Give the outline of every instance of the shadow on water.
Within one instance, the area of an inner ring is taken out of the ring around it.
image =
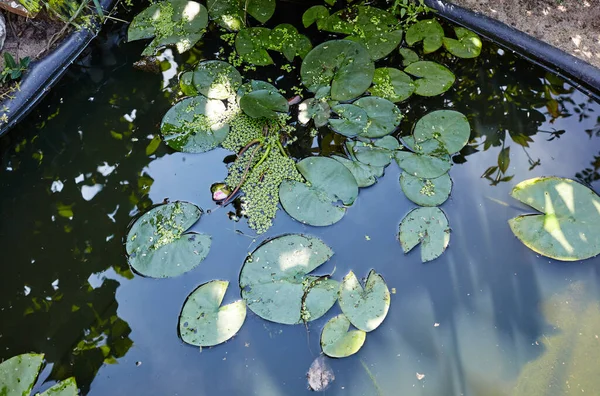
[[[177,338],[177,319],[185,298],[200,284],[215,278],[231,281],[224,303],[239,298],[237,281],[244,256],[266,238],[289,232],[306,232],[321,238],[337,253],[321,272],[333,271],[339,280],[350,268],[363,277],[374,267],[395,292],[387,322],[369,337],[359,355],[330,362],[337,378],[326,394],[365,395],[511,395],[523,368],[548,352],[543,338],[557,335],[553,319],[544,316],[548,299],[582,283],[593,297],[598,296],[600,259],[566,265],[533,254],[512,235],[506,220],[529,210],[508,196],[511,188],[520,180],[550,174],[577,179],[599,189],[600,105],[545,71],[487,42],[481,58],[456,62],[441,53],[432,56],[455,72],[458,80],[452,90],[440,97],[415,99],[400,106],[406,115],[399,134],[408,134],[417,118],[434,109],[453,108],[466,114],[473,128],[471,141],[455,159],[450,173],[455,183],[451,199],[442,206],[452,226],[451,246],[441,259],[422,265],[418,250],[404,256],[396,238],[399,221],[413,206],[400,191],[398,169],[393,163],[375,186],[364,190],[341,223],[325,228],[304,227],[280,211],[270,232],[256,239],[244,223],[229,221],[223,207],[203,216],[192,230],[213,234],[212,254],[198,268],[176,279],[154,280],[134,276],[127,267],[122,241],[128,224],[134,215],[166,199],[191,201],[205,209],[213,209],[209,185],[225,178],[224,149],[196,156],[173,152],[155,139],[162,116],[169,107],[171,93],[159,89],[172,74],[155,75],[132,69],[144,45],[123,43],[125,28],[114,23],[106,29],[57,87],[29,117],[1,141],[0,247],[4,253],[0,286],[0,360],[28,351],[44,352],[51,367],[44,372],[49,382],[75,375],[84,395],[166,394],[285,395],[307,394],[305,372],[319,353],[319,330],[338,308],[308,326],[282,326],[264,321],[250,312],[241,332],[226,344],[202,350],[185,345]],[[298,157],[341,151],[343,139],[323,129],[314,140],[305,130],[293,152]],[[217,52],[221,45],[216,31],[187,56],[176,60],[183,69]],[[299,21],[302,11],[296,3],[284,3],[276,18],[292,15]],[[269,68],[251,73],[256,79],[282,71]],[[284,77],[276,85],[288,89],[299,81]]]

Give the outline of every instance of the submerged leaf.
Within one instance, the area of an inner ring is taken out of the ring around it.
[[[511,193],[512,197],[530,206],[543,214],[522,215],[509,220],[509,224],[513,232],[527,247],[542,255],[563,261],[574,261],[587,259],[600,254],[600,197],[592,190],[572,180],[556,177],[541,177],[524,181],[515,186]]]
[[[375,330],[384,320],[388,312],[390,304],[390,294],[387,286],[382,277],[373,270],[371,270],[367,278],[364,289],[352,271],[345,276],[340,286],[339,297],[339,304],[342,311],[349,321],[357,328],[363,331],[368,332]]]
[[[35,382],[44,359],[44,354],[39,354],[30,353],[15,356],[1,363],[0,364],[0,394],[10,396],[14,395],[16,396],[29,395]]]
[[[199,63],[196,68],[193,74],[193,83],[197,91],[210,99],[217,99],[224,100],[234,95],[242,83],[242,78],[239,72],[231,65],[225,62],[214,60]]]
[[[448,245],[450,237],[450,230],[447,219],[443,211],[436,207],[426,207],[422,208],[417,208],[408,213],[402,221],[399,228],[399,240],[404,252],[407,253],[412,250],[415,246],[421,243],[421,258],[422,262],[432,261],[441,255],[445,250]]]
[[[310,390],[314,391],[319,392],[326,390],[329,386],[331,382],[335,381],[335,376],[333,371],[327,362],[325,356],[319,355],[313,362],[310,367],[308,371],[307,376],[308,383]]]
[[[350,322],[343,313],[327,321],[322,331],[321,336],[321,347],[324,354],[331,357],[338,358],[348,357],[356,353],[363,345],[366,338],[366,333],[361,330],[356,330],[348,331],[350,326]]]
[[[450,176],[446,173],[439,177],[431,179],[424,179],[413,176],[403,171],[400,178],[400,183],[403,191],[407,198],[413,202],[421,206],[438,206],[445,202],[449,197],[452,189],[452,182]]]
[[[416,123],[413,134],[416,144],[420,145],[429,140],[434,140],[438,141],[446,152],[451,155],[460,151],[468,142],[471,130],[470,125],[465,115],[459,112],[451,110],[439,110],[428,113],[424,116]]]
[[[410,49],[406,48],[401,48],[400,47],[399,52],[403,59],[402,64],[405,67],[409,65],[418,61],[419,61],[419,57],[417,53],[414,51]]]
[[[439,49],[442,45],[442,40],[444,36],[444,32],[443,29],[436,19],[430,19],[426,20],[422,20],[415,23],[406,31],[406,41],[409,46],[413,46],[417,42],[423,41],[423,49],[425,54],[433,52]]]
[[[427,61],[418,61],[411,64],[405,68],[405,72],[419,78],[414,80],[415,90],[415,94],[423,96],[435,96],[443,93],[452,87],[455,80],[455,76],[449,69],[442,65],[435,62]]]
[[[443,40],[444,47],[451,53],[456,56],[462,58],[474,58],[479,56],[482,48],[482,42],[478,35],[465,28],[459,27],[455,27],[454,30],[458,39],[458,40],[450,38],[444,37]]]

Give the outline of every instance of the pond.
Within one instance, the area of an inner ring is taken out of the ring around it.
[[[324,323],[342,311],[337,306],[318,320],[293,326],[269,322],[248,310],[245,322],[234,338],[218,346],[199,348],[183,343],[177,326],[185,299],[200,285],[215,279],[230,281],[224,304],[239,300],[240,270],[247,256],[267,239],[294,232],[319,238],[336,253],[318,270],[340,280],[351,270],[362,279],[373,269],[383,276],[391,293],[391,306],[383,324],[369,335],[358,353],[342,359],[326,359],[336,378],[324,393],[332,395],[563,395],[565,389],[600,395],[597,371],[600,316],[600,257],[569,263],[549,259],[527,248],[510,230],[508,219],[534,211],[509,196],[514,185],[538,176],[564,176],[600,190],[600,104],[561,79],[487,41],[479,58],[458,60],[441,51],[427,56],[451,68],[457,79],[444,95],[415,97],[398,105],[404,116],[394,136],[409,136],[416,121],[433,110],[450,109],[466,114],[472,130],[468,144],[453,157],[451,198],[441,205],[451,227],[450,245],[438,259],[422,264],[418,246],[406,255],[398,240],[398,225],[416,205],[406,198],[399,183],[401,171],[393,160],[374,186],[364,188],[339,222],[327,227],[306,226],[279,209],[272,226],[263,235],[248,227],[246,219],[234,220],[230,207],[216,206],[209,187],[228,177],[224,159],[232,153],[220,148],[201,154],[178,153],[160,141],[160,124],[178,92],[177,72],[164,64],[188,70],[200,60],[220,57],[221,31],[212,28],[195,48],[183,55],[165,56],[162,73],[154,74],[132,68],[148,42],[126,42],[127,26],[112,21],[46,99],[22,122],[0,141],[0,248],[4,251],[0,281],[0,361],[27,352],[45,353],[46,364],[33,391],[43,391],[55,382],[75,375],[81,394],[96,395],[298,395],[309,394],[306,373],[321,351],[319,339]],[[134,273],[129,266],[125,248],[128,226],[138,215],[167,200],[192,202],[205,211],[191,230],[212,235],[211,251],[200,265],[181,276],[154,280]],[[323,127],[313,136],[308,128],[298,127],[301,137],[289,148],[296,159],[343,152],[344,137]],[[293,23],[312,40],[335,37],[303,28],[301,18],[308,5],[281,1],[269,28],[283,22]],[[269,66],[246,72],[245,78],[268,79],[284,90],[298,84],[297,75]],[[377,66],[402,63],[397,51]],[[118,16],[130,20],[142,7]],[[299,69],[300,58],[291,64]]]

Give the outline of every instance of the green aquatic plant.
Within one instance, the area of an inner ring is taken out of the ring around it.
[[[27,353],[15,356],[1,363],[0,364],[0,394],[8,396],[25,396],[29,395],[34,385],[42,366],[44,359],[44,354]],[[78,392],[77,386],[75,378],[71,377],[51,387],[37,396],[76,396]]]

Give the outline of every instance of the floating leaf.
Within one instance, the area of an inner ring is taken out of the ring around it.
[[[76,380],[73,376],[67,379],[60,382],[56,384],[38,396],[78,396],[78,388],[76,382]]]
[[[423,49],[425,54],[434,52],[442,46],[442,40],[444,37],[444,33],[443,29],[436,19],[430,19],[426,20],[422,20],[415,23],[406,31],[406,41],[409,46],[413,46],[417,42],[423,41]]]
[[[314,48],[304,59],[301,69],[302,82],[310,92],[316,93],[321,89],[331,86],[331,99],[341,101],[351,100],[363,94],[371,84],[374,72],[374,65],[365,48],[358,43],[348,40],[333,40],[321,44]]]
[[[435,156],[412,153],[405,151],[397,151],[395,154],[396,161],[403,170],[413,176],[428,179],[433,179],[441,176],[449,171],[452,165],[449,156],[443,157],[442,158]]]
[[[312,48],[312,45],[307,37],[298,33],[297,29],[293,25],[287,24],[280,24],[272,30],[261,27],[256,27],[244,29],[237,34],[235,43],[237,51],[244,61],[255,65],[262,66],[270,65],[274,62],[266,50],[276,51],[282,53],[290,63],[297,56],[304,58]]]
[[[297,55],[303,59],[312,49],[312,45],[310,41],[306,36],[299,34],[296,28],[290,24],[281,24],[274,27],[269,37],[269,45],[268,49],[280,52],[285,56],[287,60],[291,62]]]
[[[239,89],[237,93],[238,104],[242,97],[248,93],[255,91],[261,90],[265,90],[276,93],[280,93],[279,92],[276,87],[269,83],[264,81],[258,80],[252,80],[243,84]]]
[[[474,58],[479,56],[482,48],[482,42],[478,35],[465,28],[459,27],[455,27],[454,30],[458,39],[458,40],[450,38],[444,37],[443,40],[444,47],[452,54],[461,58]]]
[[[201,96],[185,99],[173,106],[164,116],[161,125],[161,132],[167,145],[178,151],[190,153],[200,153],[212,150],[221,144],[229,132],[229,126],[224,122],[225,106],[222,101],[207,99]]]
[[[363,345],[366,338],[366,333],[361,330],[356,330],[348,331],[350,327],[350,322],[343,313],[327,321],[322,331],[321,336],[321,347],[324,354],[331,357],[338,358],[348,357],[356,353]]]
[[[365,332],[369,332],[375,330],[384,320],[388,312],[390,304],[390,294],[387,286],[383,278],[372,269],[367,278],[364,289],[352,271],[345,276],[340,286],[339,297],[339,305],[347,319],[357,328]]]
[[[240,106],[245,113],[250,116],[256,118],[264,117],[267,118],[276,118],[278,113],[286,113],[289,109],[288,101],[280,93],[267,90],[257,90],[246,94],[240,98]]]
[[[422,117],[416,124],[413,133],[416,143],[420,145],[429,140],[437,140],[449,155],[459,152],[468,142],[471,130],[468,120],[462,113],[451,110],[437,110],[429,113]]]
[[[10,396],[27,396],[31,391],[35,382],[44,359],[44,355],[30,353],[15,356],[5,361],[0,364],[0,394]]]
[[[180,88],[183,93],[187,96],[197,96],[198,92],[195,87],[193,83],[193,77],[194,73],[191,71],[189,71],[182,74],[181,75],[179,83]]]
[[[319,128],[326,125],[328,123],[331,110],[329,105],[326,101],[320,100],[314,98],[310,98],[302,102],[299,106],[298,119],[302,125],[306,125],[312,118],[314,121],[315,128]]]
[[[237,92],[242,83],[242,78],[239,72],[232,66],[225,62],[214,60],[199,63],[193,74],[193,82],[197,91],[210,99],[217,99],[222,100],[227,99]]]
[[[348,147],[358,160],[364,164],[381,167],[386,167],[391,161],[394,156],[395,151],[400,149],[401,147],[396,138],[390,136],[386,136],[375,141],[374,144],[366,144],[362,142],[349,142]]]
[[[364,97],[354,102],[353,104],[365,110],[368,117],[367,127],[360,134],[360,136],[370,138],[379,138],[391,134],[399,125],[402,118],[401,112],[397,106],[388,100],[374,96],[369,97]]]
[[[175,45],[178,52],[182,53],[190,49],[201,39],[208,24],[208,12],[204,6],[194,1],[180,0],[170,0],[159,2],[150,6],[134,17],[128,29],[128,41],[133,41],[155,37],[142,53],[143,56],[150,56],[155,54],[160,47]]]
[[[572,180],[556,177],[543,177],[526,180],[516,185],[510,195],[543,214],[523,215],[509,220],[509,224],[514,234],[528,247],[539,254],[562,261],[572,261],[583,260],[600,254],[600,197],[592,190]]]
[[[134,270],[145,276],[156,278],[174,277],[184,273],[196,267],[205,259],[209,252],[211,244],[211,237],[205,234],[191,233],[184,233],[201,218],[202,210],[193,204],[185,202],[175,202],[158,206],[145,213],[134,222],[127,235],[126,249],[129,263]]]
[[[352,205],[358,194],[358,185],[352,173],[341,163],[331,158],[323,157],[308,157],[297,163],[297,168],[308,183],[303,183],[287,180],[281,183],[279,191],[281,204],[285,211],[293,218],[303,223],[315,226],[327,226],[339,222],[345,213],[346,208],[335,205],[339,200],[345,205]]]
[[[401,174],[400,183],[403,191],[407,198],[413,202],[421,206],[438,206],[445,202],[449,197],[452,189],[452,182],[450,176],[446,173],[439,177],[432,179],[424,179],[416,177],[405,172]]]
[[[351,160],[343,157],[337,156],[331,156],[336,160],[344,165],[352,174],[356,180],[358,187],[362,187],[361,188],[370,186],[377,182],[377,178],[383,176],[384,170],[384,166],[373,166],[362,163],[356,160]]]
[[[407,253],[412,250],[415,246],[421,243],[421,258],[422,262],[432,261],[441,255],[445,250],[448,245],[450,238],[450,230],[446,216],[443,211],[436,207],[427,207],[423,208],[417,208],[408,213],[402,221],[399,228],[399,239],[404,252]]]
[[[419,143],[416,143],[413,135],[402,137],[403,144],[412,151],[418,154],[425,154],[444,158],[448,158],[448,152],[439,140],[433,139],[426,140]]]
[[[335,376],[333,371],[327,363],[325,356],[319,355],[313,362],[310,367],[308,371],[307,376],[308,383],[310,390],[314,391],[319,392],[326,390],[329,386],[331,382],[335,381]]]
[[[406,48],[401,48],[400,47],[399,52],[403,59],[402,63],[404,67],[416,62],[419,61],[419,57],[417,53],[414,51],[410,49]]]
[[[406,73],[394,68],[379,68],[375,70],[373,81],[373,86],[368,90],[372,95],[381,97],[392,102],[401,102],[411,96],[415,89],[412,79]]]
[[[261,23],[265,23],[271,18],[275,11],[276,5],[276,0],[207,0],[208,11],[212,19],[216,20],[221,26],[227,29],[236,31],[242,29],[246,24],[246,12]]]
[[[316,22],[319,30],[323,29],[325,20],[330,16],[329,11],[324,5],[320,5],[310,7],[307,11],[305,11],[302,17],[302,21],[305,28],[307,28]]]
[[[296,324],[317,319],[323,315],[335,304],[339,282],[321,276],[307,275],[330,259],[334,252],[318,238],[296,234],[289,234],[267,241],[256,249],[245,261],[240,274],[240,286],[243,298],[246,302],[249,309],[262,318],[274,322],[285,324]]]
[[[362,108],[352,104],[338,104],[331,109],[340,117],[336,119],[333,118],[329,119],[329,125],[331,129],[338,133],[348,137],[353,137],[365,131],[367,126],[368,120],[367,112]]]
[[[451,88],[455,80],[455,77],[453,73],[443,65],[434,62],[426,61],[418,61],[411,64],[403,70],[407,73],[420,78],[414,81],[415,89],[414,93],[423,96],[435,96],[443,93]]]
[[[179,332],[184,342],[195,346],[208,347],[220,344],[230,339],[241,329],[246,317],[246,304],[242,299],[221,307],[221,304],[229,284],[227,281],[213,280],[200,286],[189,295],[184,304],[179,319]]]
[[[158,136],[154,136],[147,146],[145,152],[147,156],[154,154],[160,145],[161,141],[161,140],[160,136],[156,135]]]

